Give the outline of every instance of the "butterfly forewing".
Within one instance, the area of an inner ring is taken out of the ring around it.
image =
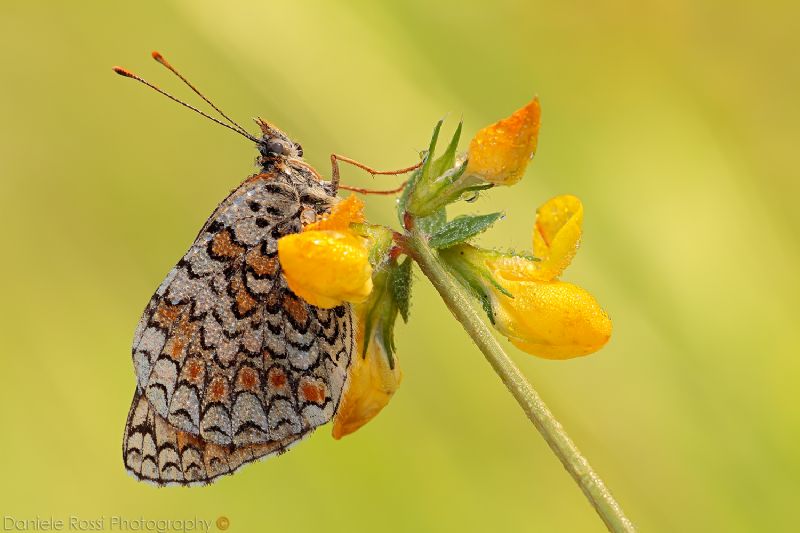
[[[291,167],[287,172],[273,172],[252,176],[231,193],[210,217],[189,250],[166,277],[147,306],[135,333],[132,350],[138,390],[126,429],[125,450],[135,450],[129,443],[143,436],[139,473],[125,456],[129,468],[142,478],[148,467],[146,439],[174,433],[200,439],[210,451],[213,444],[241,457],[260,454],[250,447],[263,444],[261,455],[269,455],[272,447],[279,450],[317,426],[330,420],[340,400],[354,343],[352,313],[348,304],[328,310],[313,307],[289,291],[277,257],[277,240],[283,235],[301,231],[301,218],[327,211],[334,200],[313,175]],[[153,434],[134,430],[131,424],[147,410]],[[214,477],[206,467],[206,480]]]

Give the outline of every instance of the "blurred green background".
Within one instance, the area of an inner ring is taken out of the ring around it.
[[[148,56],[157,48],[236,119],[263,115],[303,143],[308,160],[326,175],[330,152],[346,154],[382,169],[412,164],[438,118],[449,112],[449,129],[463,116],[466,136],[540,95],[544,114],[538,154],[524,181],[461,208],[464,213],[505,209],[508,217],[481,241],[487,245],[529,247],[535,207],[556,193],[576,193],[586,205],[584,245],[565,278],[590,289],[615,320],[612,342],[595,356],[558,363],[509,350],[642,531],[797,531],[800,488],[798,385],[798,192],[798,9],[795,4],[704,2],[325,2],[182,2],[3,2],[0,6],[0,43],[3,59],[0,93],[0,191],[3,232],[0,394],[0,513],[17,518],[120,515],[162,519],[230,517],[232,531],[601,531],[603,525],[487,364],[419,273],[410,325],[397,327],[404,383],[387,410],[357,433],[336,443],[325,427],[285,456],[254,465],[207,488],[157,490],[129,479],[120,462],[121,433],[135,382],[129,354],[132,331],[149,297],[219,201],[255,168],[253,146],[110,71],[118,63],[195,102],[191,94]],[[392,199],[368,198],[368,216],[373,222],[394,223]],[[357,169],[345,168],[344,180],[355,186],[377,185]]]

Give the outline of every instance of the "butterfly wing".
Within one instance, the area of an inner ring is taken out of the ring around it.
[[[139,480],[161,485],[179,484],[183,485],[206,484],[225,474],[232,474],[245,464],[284,452],[304,437],[308,431],[292,435],[282,440],[236,447],[218,445],[203,439],[199,436],[176,429],[154,411],[153,407],[137,388],[129,413],[123,441],[123,458],[127,471]]]
[[[132,352],[137,378],[137,388],[159,418],[176,429],[215,445],[242,447],[256,444],[285,442],[329,421],[338,405],[354,345],[353,318],[349,304],[327,310],[313,307],[288,290],[277,256],[277,241],[281,236],[301,230],[301,216],[310,210],[320,213],[328,209],[333,199],[316,179],[294,172],[261,174],[248,179],[224,200],[203,227],[192,246],[164,280],[146,308],[135,333]]]

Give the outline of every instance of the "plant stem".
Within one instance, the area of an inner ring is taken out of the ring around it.
[[[471,297],[447,270],[435,252],[427,243],[427,239],[416,230],[405,238],[405,247],[437,290],[450,310],[473,340],[558,458],[576,482],[610,531],[629,532],[636,530],[603,482],[580,452],[532,386],[504,351],[482,317],[474,307]]]

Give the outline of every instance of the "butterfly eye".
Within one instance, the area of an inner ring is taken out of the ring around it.
[[[270,139],[263,143],[263,147],[262,154],[273,154],[284,155],[288,154],[288,147],[286,143],[280,140],[276,139]]]

